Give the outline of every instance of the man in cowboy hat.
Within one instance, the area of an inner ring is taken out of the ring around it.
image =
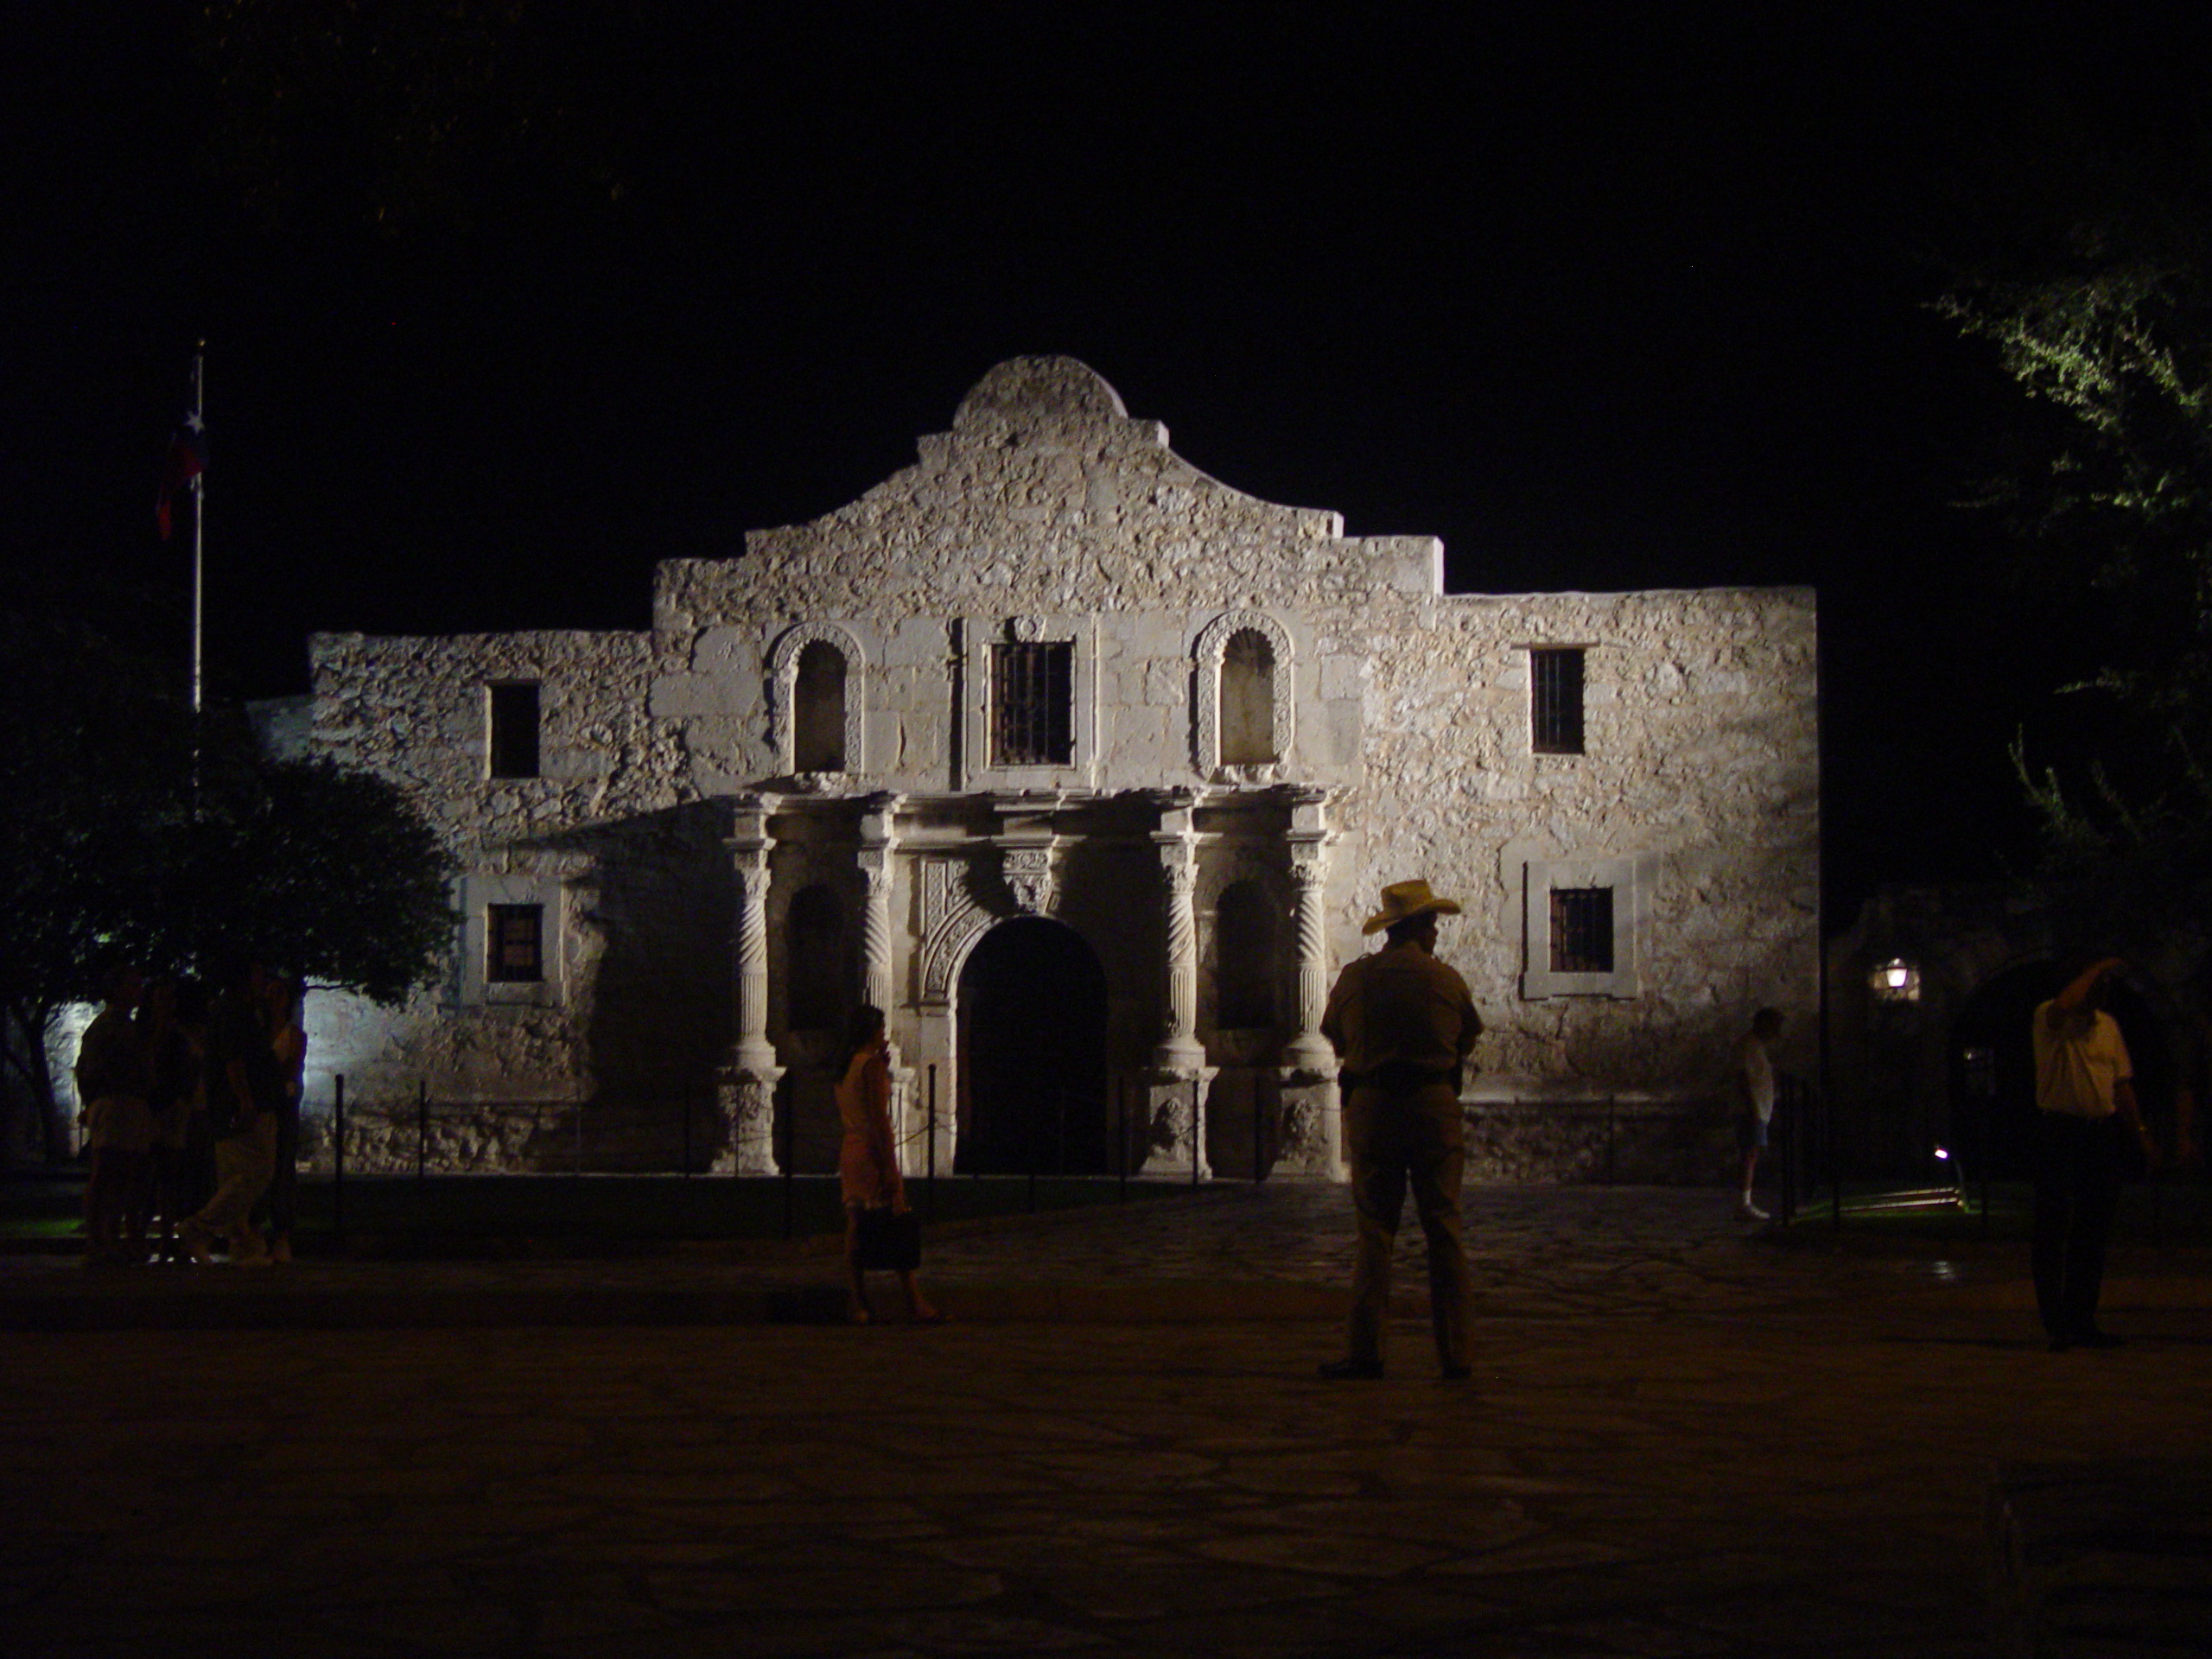
[[[1363,934],[1388,931],[1384,949],[1347,963],[1331,993],[1321,1028],[1339,1055],[1358,1237],[1348,1357],[1320,1368],[1332,1379],[1382,1376],[1391,1255],[1409,1182],[1426,1238],[1434,1336],[1445,1378],[1468,1376],[1467,1322],[1469,1275],[1461,1239],[1459,1198],[1464,1166],[1464,1124],[1459,1100],[1461,1067],[1482,1027],[1462,976],[1434,957],[1438,916],[1460,914],[1459,904],[1433,893],[1425,880],[1393,883],[1382,890],[1382,909],[1363,925]]]

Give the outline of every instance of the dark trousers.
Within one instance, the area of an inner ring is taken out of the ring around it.
[[[1351,1359],[1382,1363],[1385,1347],[1391,1257],[1409,1185],[1426,1239],[1432,1315],[1440,1363],[1449,1369],[1466,1365],[1470,1277],[1462,1241],[1459,1202],[1465,1163],[1463,1119],[1455,1086],[1440,1082],[1408,1094],[1390,1095],[1368,1085],[1353,1089],[1344,1112],[1358,1234],[1350,1332]]]
[[[2054,1339],[2077,1338],[2094,1330],[2107,1243],[2121,1191],[2123,1126],[2118,1116],[2093,1119],[2043,1112],[2033,1210],[2031,1261],[2039,1310],[2045,1327]]]
[[[273,1173],[268,1196],[270,1235],[274,1237],[288,1238],[295,1229],[296,1215],[297,1158],[301,1126],[299,1103],[291,1100],[277,1109]]]

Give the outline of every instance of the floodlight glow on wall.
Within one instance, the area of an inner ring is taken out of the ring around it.
[[[1916,965],[1900,957],[1877,965],[1870,974],[1869,983],[1877,1000],[1888,1002],[1917,1002],[1921,995],[1921,975]]]

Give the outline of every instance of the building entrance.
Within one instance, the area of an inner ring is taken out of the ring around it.
[[[1107,989],[1104,974],[1092,950],[1072,929],[1044,918],[1024,917],[1001,923],[976,944],[961,973],[957,995],[957,1134],[955,1168],[960,1173],[1103,1174],[1112,1173],[1106,1060]]]

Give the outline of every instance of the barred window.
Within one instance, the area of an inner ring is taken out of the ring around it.
[[[1554,888],[1550,893],[1550,971],[1556,973],[1612,973],[1614,969],[1613,890],[1610,887]]]
[[[1537,753],[1580,754],[1585,752],[1584,713],[1585,651],[1579,646],[1531,649],[1531,747]]]
[[[493,905],[487,907],[487,952],[486,979],[493,982],[536,982],[543,980],[543,906],[537,905]]]
[[[489,776],[494,779],[536,778],[540,775],[540,685],[536,682],[493,683],[487,687]]]
[[[1067,766],[1073,761],[1073,645],[1071,642],[998,642],[992,645],[991,691],[991,760],[995,766]]]

